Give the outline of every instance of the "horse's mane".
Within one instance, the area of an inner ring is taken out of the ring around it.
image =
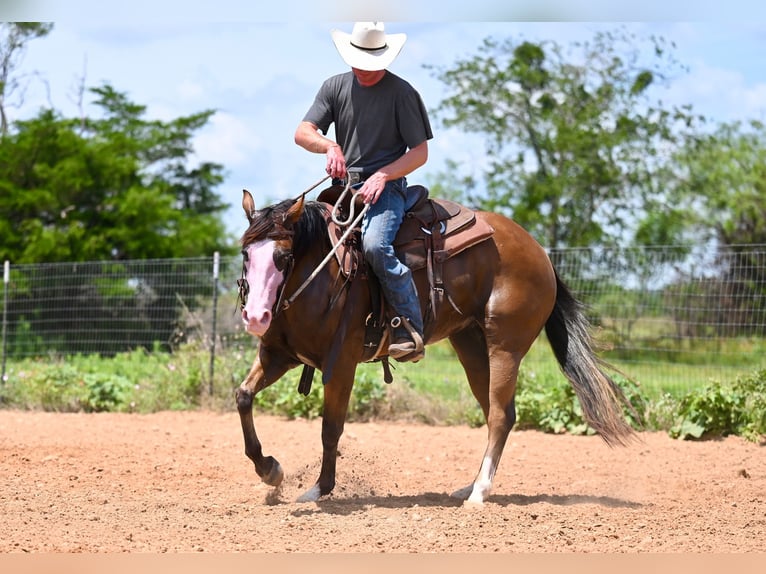
[[[326,217],[328,213],[326,204],[313,201],[305,201],[301,215],[294,227],[293,252],[295,256],[299,257],[320,241],[329,242]],[[289,208],[295,203],[296,199],[287,199],[275,204],[256,211],[253,221],[240,240],[241,245],[245,246],[257,241],[268,238],[272,235],[280,231],[278,225]]]

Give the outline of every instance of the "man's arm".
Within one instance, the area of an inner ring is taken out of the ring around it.
[[[403,155],[393,162],[379,169],[378,172],[383,173],[387,181],[407,176],[418,168],[425,164],[428,158],[428,144],[427,140],[411,149],[410,149]]]
[[[307,121],[302,121],[296,130],[294,138],[296,144],[313,153],[326,153],[330,147],[335,146],[341,147],[337,143],[323,136],[315,125]]]
[[[323,136],[315,125],[310,122],[302,121],[297,128],[294,137],[295,143],[310,152],[315,153],[322,153],[327,155],[326,173],[335,178],[343,178],[346,174],[346,163],[344,155],[340,145],[330,139]]]
[[[418,168],[425,164],[428,158],[428,143],[427,140],[415,147],[410,149],[403,155],[393,162],[381,168],[366,180],[360,191],[365,203],[375,203],[385,187],[386,182],[406,176]]]

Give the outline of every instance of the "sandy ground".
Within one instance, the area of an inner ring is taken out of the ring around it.
[[[65,414],[0,411],[0,553],[185,553],[189,552],[308,553],[759,553],[766,552],[766,454],[763,447],[732,436],[718,441],[682,442],[661,433],[645,433],[634,447],[609,449],[598,437],[553,436],[527,430],[511,434],[489,501],[481,509],[465,507],[448,494],[472,481],[485,446],[485,428],[441,427],[399,423],[349,423],[342,439],[336,491],[317,503],[295,503],[295,499],[315,482],[320,465],[320,422],[257,416],[256,425],[266,453],[279,459],[287,475],[279,491],[261,484],[244,454],[237,413],[200,412],[161,413],[152,415],[104,414]]]

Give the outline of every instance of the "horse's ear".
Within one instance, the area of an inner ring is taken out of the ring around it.
[[[305,194],[301,195],[285,213],[283,219],[283,223],[286,225],[294,225],[298,220],[302,214],[304,206]]]
[[[247,189],[243,189],[243,193],[242,206],[247,218],[249,222],[252,222],[256,209],[254,200],[251,194]]]

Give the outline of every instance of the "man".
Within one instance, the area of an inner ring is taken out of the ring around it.
[[[426,109],[418,92],[407,82],[386,69],[399,53],[406,39],[406,34],[386,34],[382,22],[356,22],[350,35],[336,29],[330,33],[341,58],[351,67],[351,71],[331,77],[323,83],[311,107],[296,130],[295,142],[307,151],[326,154],[326,170],[336,184],[352,183],[369,208],[362,222],[363,248],[366,260],[379,280],[386,300],[397,315],[392,321],[393,335],[388,350],[390,356],[399,361],[418,361],[424,357],[423,322],[416,290],[410,269],[396,257],[392,244],[405,214],[416,198],[408,194],[406,176],[425,163],[428,156],[428,140],[433,137]],[[332,123],[335,127],[336,142],[324,137]],[[355,164],[347,171],[347,158]]]

